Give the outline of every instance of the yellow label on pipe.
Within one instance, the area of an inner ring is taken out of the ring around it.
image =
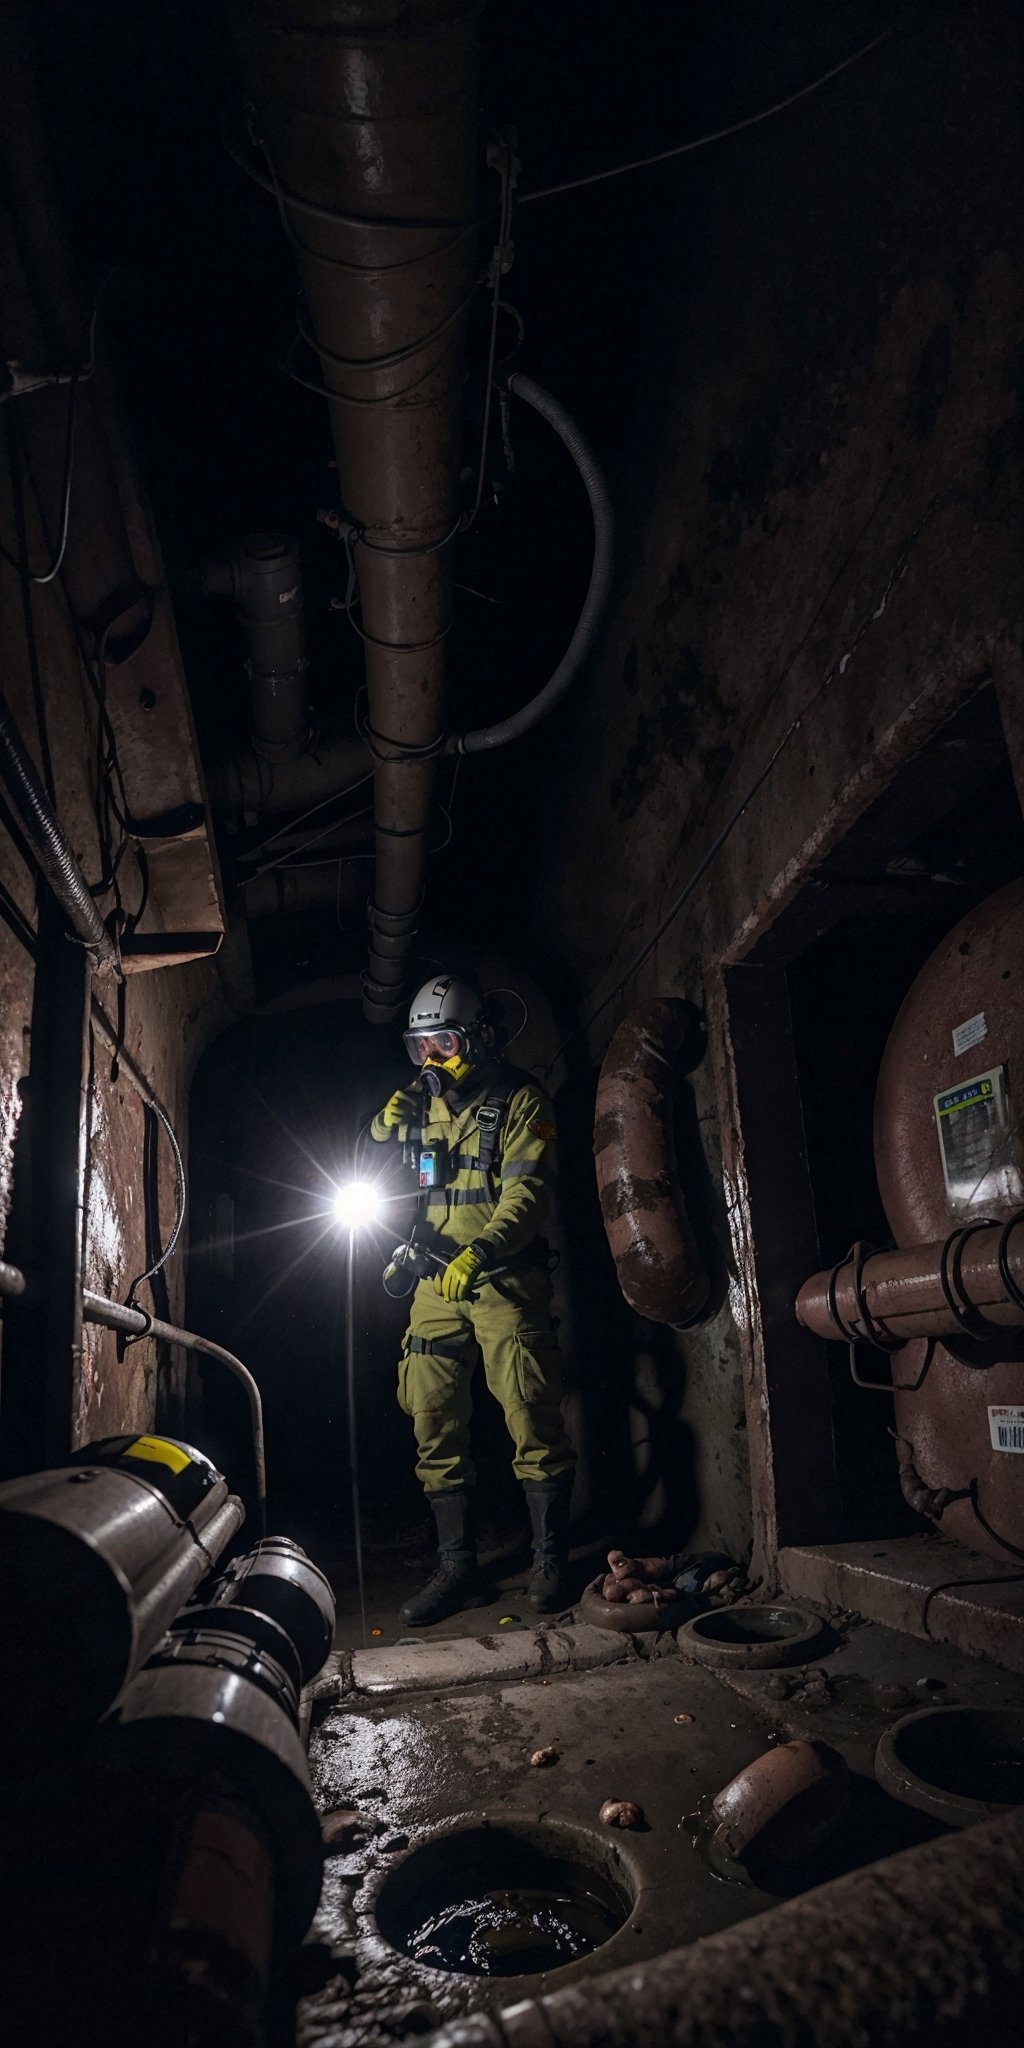
[[[177,1475],[193,1461],[177,1444],[152,1436],[140,1436],[126,1446],[123,1456],[164,1465]]]

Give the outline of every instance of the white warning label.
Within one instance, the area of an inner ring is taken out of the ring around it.
[[[1024,1406],[1003,1406],[989,1406],[988,1411],[991,1443],[994,1450],[1006,1452],[1024,1453]]]
[[[958,1056],[983,1040],[989,1034],[985,1013],[982,1012],[963,1022],[953,1029],[952,1038],[954,1053]]]

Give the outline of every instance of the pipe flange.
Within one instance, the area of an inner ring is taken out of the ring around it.
[[[367,904],[368,923],[374,936],[385,938],[398,938],[414,936],[423,899],[421,894],[420,900],[412,910],[395,913],[389,913],[380,909],[372,899]]]
[[[825,1629],[822,1619],[808,1610],[779,1603],[752,1605],[738,1604],[729,1608],[714,1609],[695,1617],[681,1628],[676,1641],[683,1656],[711,1668],[765,1669],[803,1660],[821,1648]]]

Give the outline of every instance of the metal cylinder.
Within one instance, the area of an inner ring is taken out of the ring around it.
[[[875,1101],[875,1155],[879,1186],[892,1234],[902,1253],[912,1247],[927,1264],[915,1306],[935,1301],[935,1279],[945,1280],[945,1324],[924,1330],[893,1364],[895,1433],[912,1448],[914,1467],[924,1492],[963,1494],[942,1511],[942,1533],[999,1560],[1024,1551],[1024,1489],[1020,1480],[1021,1364],[1020,1315],[1008,1315],[997,1294],[991,1249],[1024,1201],[1024,1149],[1019,1113],[1024,1087],[1024,1003],[1020,997],[1024,950],[1024,882],[1017,880],[975,907],[942,941],[915,979],[892,1026],[881,1065]],[[1002,1294],[1011,1299],[1020,1283],[1019,1230],[1006,1237]],[[948,1246],[940,1272],[935,1263],[936,1245]],[[883,1321],[896,1303],[887,1291]],[[892,1335],[911,1334],[895,1324]]]
[[[69,1466],[13,1480],[0,1487],[0,1663],[15,1679],[0,1690],[0,1723],[12,1738],[49,1739],[96,1720],[140,1666],[243,1522],[243,1508],[213,1464],[190,1446],[152,1435],[109,1440],[85,1448]]]
[[[678,1325],[692,1321],[704,1307],[709,1291],[709,1278],[689,1224],[677,1168],[672,1124],[674,1075],[680,1049],[693,1024],[694,1012],[689,1003],[671,998],[643,1003],[634,1009],[613,1036],[601,1069],[596,1102],[594,1149],[602,1216],[623,1294],[635,1312],[653,1321]]]
[[[319,1899],[322,1865],[320,1826],[312,1800],[305,1755],[297,1728],[298,1688],[294,1650],[284,1632],[266,1617],[231,1607],[195,1610],[182,1615],[123,1694],[98,1734],[90,1756],[95,1767],[166,1786],[168,1797],[195,1800],[203,1785],[219,1787],[264,1832],[272,1870],[274,1947],[280,1954],[300,1940],[309,1927]]]
[[[405,964],[420,909],[438,752],[443,742],[443,697],[457,521],[464,330],[475,265],[475,189],[478,76],[478,6],[471,0],[264,0],[234,10],[234,30],[275,196],[291,240],[305,304],[300,317],[328,399],[344,512],[353,528],[366,668],[368,725],[376,758],[377,857],[370,914],[371,949],[363,1006],[370,1021],[388,1022],[401,1010]]]
[[[268,1615],[286,1631],[298,1654],[303,1685],[319,1672],[332,1645],[335,1616],[334,1595],[327,1579],[292,1539],[277,1536],[264,1539],[243,1557],[233,1560],[225,1573],[209,1591],[209,1605],[238,1604]]]

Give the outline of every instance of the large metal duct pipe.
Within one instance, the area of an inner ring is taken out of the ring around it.
[[[601,1209],[622,1292],[632,1309],[649,1320],[679,1326],[694,1321],[706,1304],[710,1282],[687,1216],[677,1168],[673,1132],[674,1075],[683,1042],[692,1029],[695,1013],[687,1002],[669,997],[637,1005],[614,1034],[600,1072],[593,1141]]]
[[[452,545],[457,525],[464,326],[474,276],[478,49],[478,0],[274,0],[234,8],[234,28],[253,112],[251,120],[293,249],[304,297],[299,324],[317,359],[328,402],[345,517],[352,525],[366,663],[368,731],[375,757],[376,869],[370,909],[371,949],[364,994],[365,1013],[372,1021],[389,1022],[401,1009],[404,971],[420,905],[437,758],[442,744],[445,655],[453,580]]]

